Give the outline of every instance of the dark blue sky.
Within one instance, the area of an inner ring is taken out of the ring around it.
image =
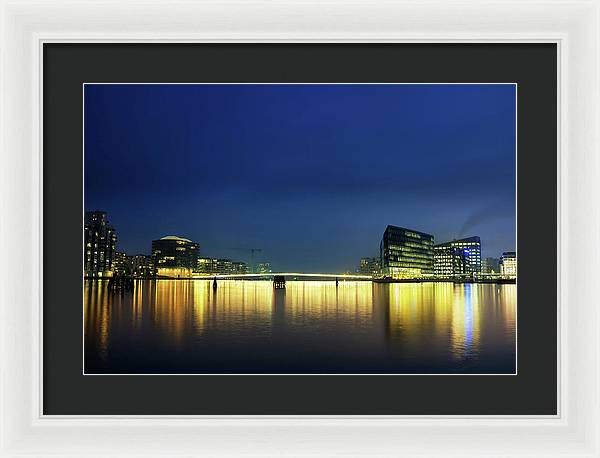
[[[354,270],[360,257],[377,255],[380,239],[388,223],[434,234],[436,243],[462,236],[480,235],[483,255],[498,257],[502,251],[515,250],[515,86],[508,85],[85,85],[85,209],[106,211],[118,234],[118,249],[130,254],[150,252],[151,240],[167,235],[178,235],[199,241],[202,255],[248,260],[247,248],[263,248],[257,259],[270,260],[276,270],[319,271]]]

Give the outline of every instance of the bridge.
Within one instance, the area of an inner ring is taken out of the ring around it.
[[[258,273],[236,274],[222,274],[210,275],[212,274],[200,275],[196,274],[191,277],[194,279],[204,279],[208,280],[217,279],[246,279],[259,278],[282,277],[319,278],[327,278],[343,280],[372,280],[372,275],[354,274],[342,274],[320,273],[283,272],[274,273],[270,272],[268,273]]]

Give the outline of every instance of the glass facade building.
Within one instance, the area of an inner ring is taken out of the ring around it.
[[[397,279],[408,278],[416,278],[432,276],[434,272],[434,266],[433,251],[434,239],[433,235],[405,228],[394,226],[387,226],[382,238],[380,245],[380,255],[382,274],[384,277]]]
[[[504,252],[500,259],[500,273],[503,277],[512,278],[516,278],[517,274],[517,263],[516,252]]]
[[[116,249],[116,245],[117,237],[114,228],[109,224],[106,212],[98,211],[85,212],[84,229],[84,275],[88,277],[109,277],[113,274],[112,270]]]
[[[167,236],[160,239],[152,241],[152,257],[157,276],[172,277],[180,277],[191,276],[192,270],[196,269],[199,250],[199,245],[191,240],[175,236]]]
[[[481,243],[480,238],[475,236],[440,244],[434,246],[434,270],[436,277],[445,278],[472,278],[480,275],[482,270],[481,251]]]
[[[195,272],[205,275],[220,275],[243,274],[249,273],[249,269],[247,263],[240,261],[233,261],[228,259],[201,257],[197,261]]]
[[[216,274],[217,259],[210,258],[206,257],[199,257],[197,261],[197,266],[194,272],[207,275],[212,274]]]
[[[499,263],[500,259],[492,257],[486,257],[482,262],[482,273],[490,275],[497,274],[499,274],[500,270]]]
[[[360,265],[359,263],[358,273],[366,275],[378,276],[380,274],[381,266],[381,262],[380,258],[374,257],[365,257],[360,259]]]
[[[136,278],[151,278],[154,274],[153,261],[151,256],[140,254],[136,255],[128,256],[128,258],[132,276]]]
[[[114,255],[113,266],[112,265],[113,276],[130,276],[131,274],[130,262],[126,253],[117,251]]]

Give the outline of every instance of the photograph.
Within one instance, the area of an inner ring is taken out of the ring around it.
[[[600,179],[600,0],[489,2],[264,2],[161,2],[142,0],[20,2],[0,0],[0,29],[6,29],[0,55],[0,152],[2,160],[0,240],[3,252],[0,327],[0,456],[163,457],[389,457],[534,458],[600,457],[600,314],[594,277],[600,270]]]
[[[83,100],[82,317],[83,375],[517,375],[517,83],[83,83]]]

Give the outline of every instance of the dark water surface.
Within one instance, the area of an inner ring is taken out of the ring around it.
[[[131,291],[110,292],[106,281],[85,281],[85,373],[293,373],[297,374],[340,373],[515,373],[516,285],[431,283],[402,283],[340,282],[337,288],[334,281],[288,281],[285,290],[274,290],[270,281],[220,280],[216,293],[208,280],[139,280]]]

